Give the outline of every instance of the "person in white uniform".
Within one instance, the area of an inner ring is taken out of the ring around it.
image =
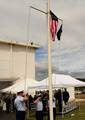
[[[25,103],[28,98],[27,97],[24,93],[25,92],[21,91],[17,93],[17,97],[15,99],[14,103],[16,110],[16,120],[25,120],[25,116],[26,108],[26,104]]]
[[[39,96],[38,97],[34,102],[36,105],[36,120],[43,120],[43,107],[42,98],[43,97]]]

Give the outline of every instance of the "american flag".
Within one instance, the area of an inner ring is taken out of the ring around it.
[[[55,38],[57,31],[58,23],[58,19],[57,16],[56,17],[52,11],[50,11],[51,18],[50,23],[50,30],[53,42],[54,40],[55,42]]]

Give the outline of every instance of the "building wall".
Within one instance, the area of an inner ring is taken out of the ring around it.
[[[0,78],[3,78],[11,76],[10,75],[10,53],[9,50],[10,52],[10,47],[7,45],[1,44],[0,42]]]
[[[35,79],[35,50],[34,48],[28,47],[27,54],[27,64],[26,61],[26,47],[24,46],[15,45],[7,44],[0,43],[0,78],[17,78],[24,79],[26,77],[30,78]],[[27,70],[27,75],[26,72],[26,68]]]

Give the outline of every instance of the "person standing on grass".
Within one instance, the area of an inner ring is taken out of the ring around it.
[[[56,120],[56,99],[53,95],[52,105],[53,109],[53,120]],[[49,100],[48,98],[48,103],[47,107],[48,111],[48,120],[50,120],[49,109]]]
[[[63,98],[65,105],[67,104],[70,96],[69,93],[65,87],[63,94]]]
[[[43,106],[42,97],[43,96],[39,95],[34,102],[35,105],[36,103],[36,120],[43,120]]]
[[[58,103],[58,111],[61,115],[62,111],[62,103],[63,99],[62,96],[63,98],[61,89],[57,89],[59,90],[55,93],[55,97]]]
[[[6,113],[9,114],[11,110],[11,100],[9,95],[7,95],[5,99],[6,107]]]
[[[28,99],[26,95],[25,95],[23,91],[21,91],[17,93],[17,97],[15,99],[14,103],[16,110],[16,120],[25,120],[26,107],[26,103],[25,105],[27,99]]]

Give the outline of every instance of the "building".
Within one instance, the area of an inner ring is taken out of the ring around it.
[[[4,40],[0,40],[0,80],[1,82],[5,82],[5,84],[8,80],[9,83],[15,80],[20,79],[30,78],[35,79],[35,50],[39,48],[39,46],[35,44],[31,43],[22,43],[14,41]]]

